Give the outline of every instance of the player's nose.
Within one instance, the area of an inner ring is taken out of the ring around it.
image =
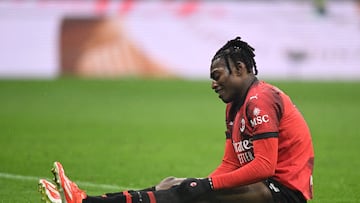
[[[214,79],[211,84],[211,88],[214,89],[216,89],[218,86],[218,84]]]

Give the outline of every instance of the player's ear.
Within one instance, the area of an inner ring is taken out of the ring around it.
[[[242,75],[243,72],[245,71],[245,72],[247,71],[246,68],[245,64],[243,62],[239,61],[235,64],[236,66],[234,72],[236,75]]]

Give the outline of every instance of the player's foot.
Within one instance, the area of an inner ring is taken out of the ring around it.
[[[45,203],[62,203],[61,199],[60,194],[55,185],[49,181],[45,179],[40,179],[38,184],[39,188],[39,192],[41,193],[41,201]]]
[[[55,182],[60,193],[61,198],[63,203],[81,203],[83,199],[87,197],[86,193],[82,190],[78,188],[78,186],[67,177],[62,166],[60,162],[54,162],[54,167],[52,170],[53,173],[55,178]]]

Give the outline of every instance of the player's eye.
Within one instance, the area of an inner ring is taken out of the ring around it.
[[[211,75],[211,78],[216,81],[218,81],[220,79],[220,75],[217,73],[215,73]]]

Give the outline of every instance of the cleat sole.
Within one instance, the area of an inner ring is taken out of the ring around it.
[[[67,203],[63,189],[61,185],[59,175],[58,176],[59,172],[58,169],[56,165],[56,163],[55,161],[53,168],[51,170],[52,174],[53,172],[54,177],[53,179],[56,187],[60,194],[61,199],[63,203]]]
[[[40,199],[42,203],[51,203],[51,202],[47,197],[45,190],[45,189],[40,182],[39,184],[38,182],[38,191],[39,191],[41,195],[41,199]]]

